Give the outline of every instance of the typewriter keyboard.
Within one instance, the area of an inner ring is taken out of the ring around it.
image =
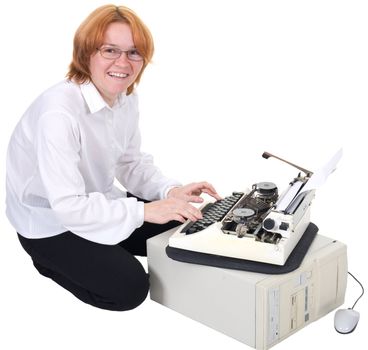
[[[244,194],[236,192],[231,195],[213,203],[209,203],[202,208],[201,210],[203,218],[194,222],[190,222],[182,229],[181,233],[192,234],[201,231],[209,226],[214,223],[221,221],[240,199]]]

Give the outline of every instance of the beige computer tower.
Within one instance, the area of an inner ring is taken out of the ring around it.
[[[225,269],[179,262],[168,258],[165,251],[169,238],[173,231],[168,231],[147,241],[148,260],[151,288],[150,294],[151,299],[176,311],[257,349],[267,349],[341,305],[344,301],[347,278],[347,265],[346,246],[338,241],[319,235],[315,239],[301,266],[293,272],[280,275],[270,275]]]

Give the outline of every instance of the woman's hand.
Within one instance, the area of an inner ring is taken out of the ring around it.
[[[197,183],[193,183],[183,186],[179,187],[175,187],[169,191],[167,197],[170,198],[178,198],[184,200],[188,202],[201,203],[204,201],[200,196],[203,192],[211,196],[217,200],[221,200],[221,198],[216,191],[212,185],[206,182],[199,182]]]
[[[168,193],[167,199],[159,200],[144,204],[144,220],[147,222],[162,224],[174,220],[184,223],[188,219],[192,221],[197,221],[198,219],[202,219],[202,214],[200,210],[190,204],[190,202],[197,203],[201,203],[204,201],[200,196],[203,192],[213,197],[217,200],[222,200],[212,185],[206,182],[200,182],[198,183],[192,183],[184,186],[172,188]]]
[[[144,203],[144,221],[153,223],[162,224],[166,223],[173,220],[178,221],[184,223],[188,219],[192,221],[195,221],[202,218],[202,214],[200,210],[196,208],[184,200],[171,197],[173,198],[169,198],[148,203]]]

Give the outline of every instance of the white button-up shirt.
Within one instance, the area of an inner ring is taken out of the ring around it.
[[[127,238],[135,229],[144,223],[144,203],[134,198],[126,198],[126,194],[113,185],[115,178],[130,192],[139,197],[149,200],[163,199],[170,186],[180,185],[177,181],[164,177],[153,164],[152,157],[140,151],[141,140],[138,125],[138,114],[137,97],[134,93],[128,96],[122,94],[112,108],[108,106],[92,83],[79,85],[69,81],[63,81],[40,95],[26,112],[16,127],[9,143],[7,159],[7,216],[18,233],[28,238],[43,238],[69,231],[89,240],[105,244],[115,244]]]

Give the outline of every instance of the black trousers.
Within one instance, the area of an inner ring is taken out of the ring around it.
[[[144,301],[149,291],[149,279],[142,265],[133,255],[146,256],[146,240],[156,235],[172,228],[181,223],[174,221],[163,225],[145,223],[131,234],[128,238],[117,245],[107,245],[91,242],[68,231],[55,236],[41,239],[28,239],[18,234],[22,246],[31,257],[34,265],[40,274],[51,279],[66,289],[84,302],[103,309],[121,311],[133,309]]]

